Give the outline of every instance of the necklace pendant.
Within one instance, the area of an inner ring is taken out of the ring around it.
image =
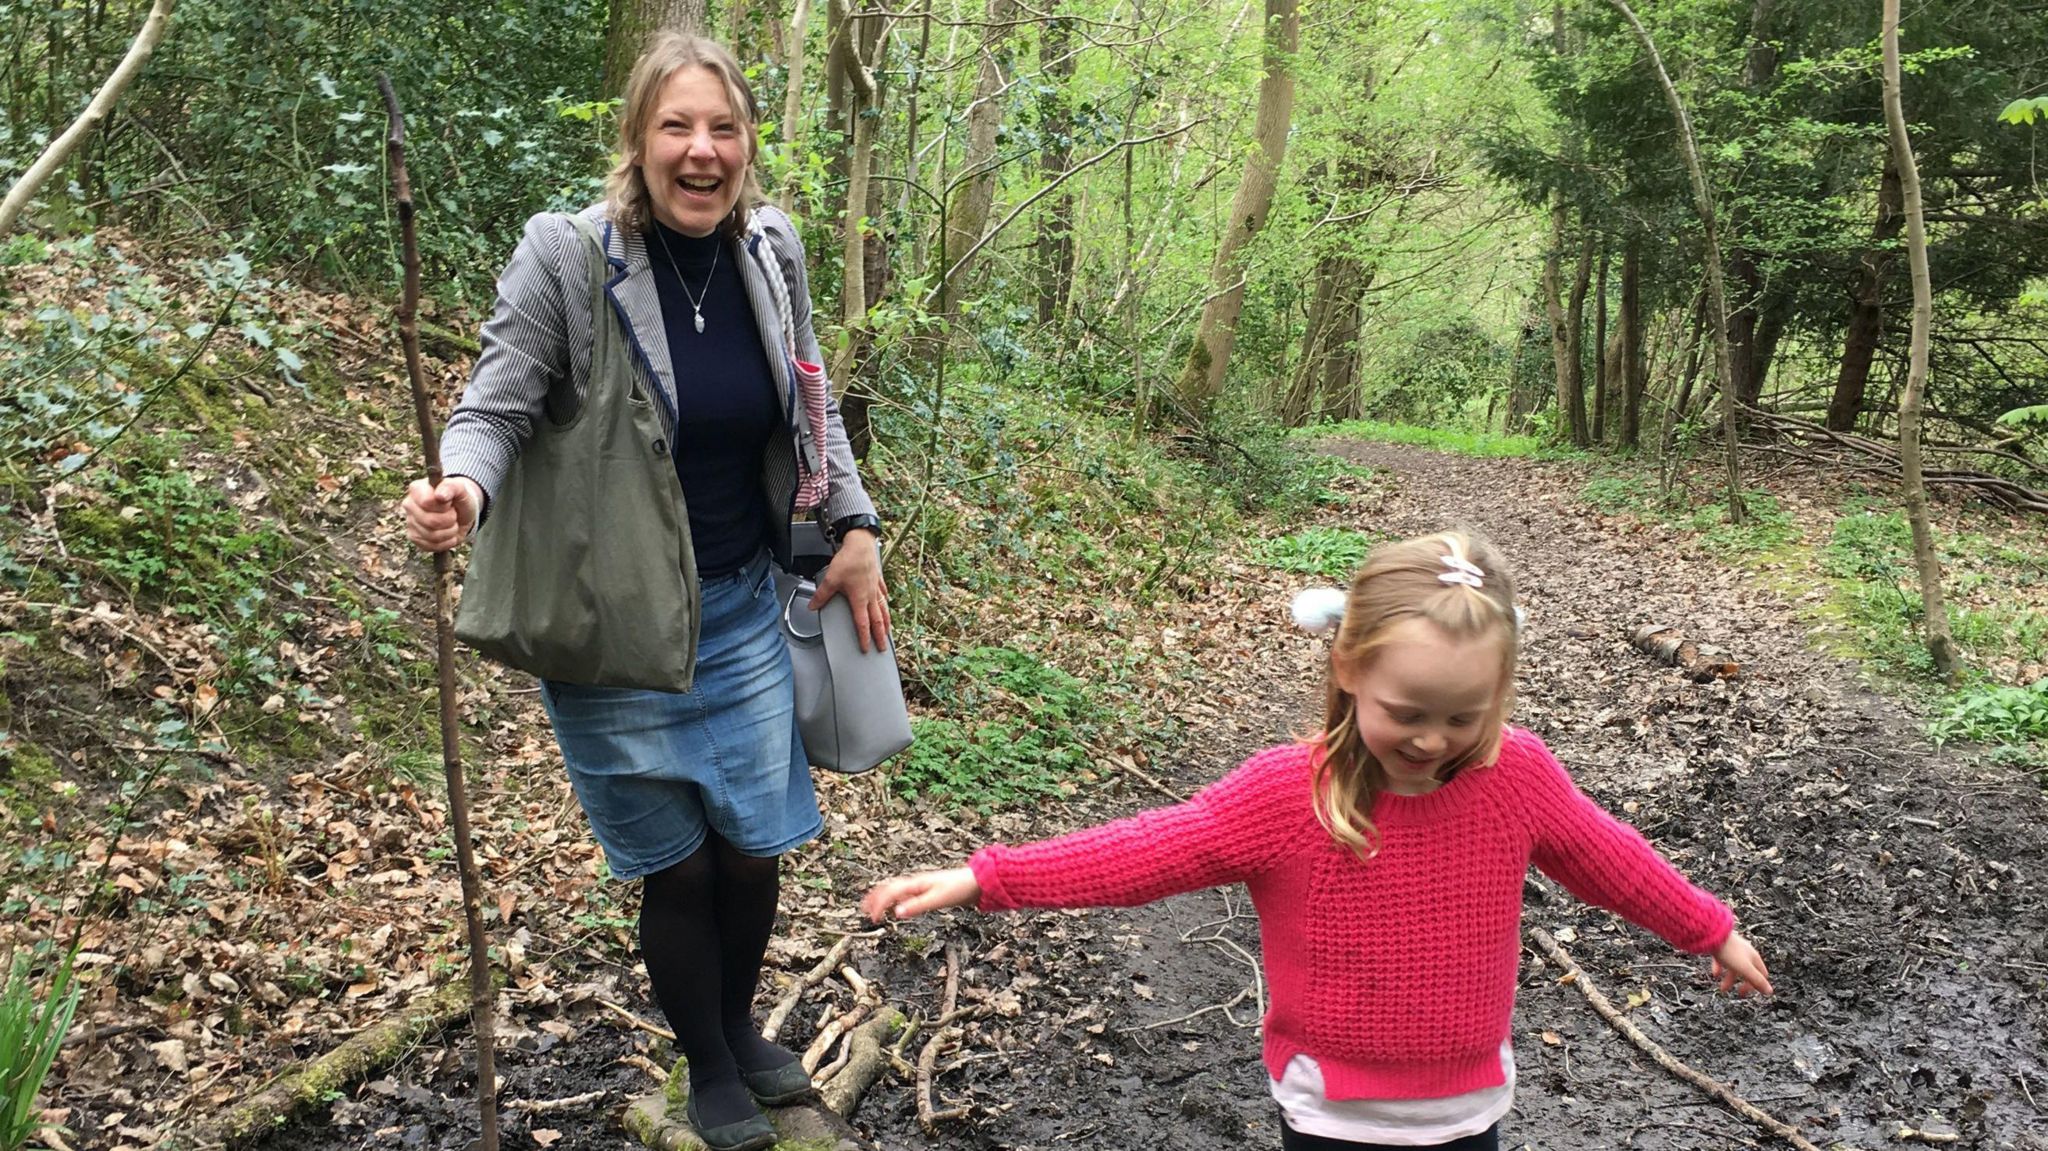
[[[701,333],[705,331],[705,322],[701,312],[694,313],[694,325],[696,332]]]

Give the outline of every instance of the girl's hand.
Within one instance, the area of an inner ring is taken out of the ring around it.
[[[981,888],[970,867],[961,867],[945,870],[924,872],[894,877],[873,886],[862,899],[861,908],[870,921],[879,923],[893,915],[896,919],[907,919],[929,911],[974,904],[980,900]]]
[[[463,476],[445,477],[438,487],[430,486],[426,479],[412,481],[401,504],[408,536],[416,546],[430,552],[448,551],[460,545],[474,526],[483,503],[482,489],[475,481]]]
[[[1765,964],[1757,950],[1741,933],[1732,931],[1713,954],[1712,973],[1723,993],[1733,990],[1739,997],[1758,992],[1768,995],[1773,993]]]
[[[818,583],[818,590],[807,606],[815,612],[837,595],[844,594],[852,610],[858,641],[863,652],[881,649],[889,636],[890,616],[875,533],[867,528],[858,528],[847,532]]]

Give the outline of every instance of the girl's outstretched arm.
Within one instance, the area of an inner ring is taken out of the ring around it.
[[[975,901],[983,911],[1140,905],[1178,893],[1245,881],[1312,835],[1322,835],[1310,803],[1310,749],[1296,744],[1260,753],[1188,801],[1039,842],[1015,846],[996,844],[978,850],[965,868],[900,877],[881,883],[862,902],[871,918],[893,911],[900,917]]]
[[[1753,992],[1770,995],[1773,991],[1765,963],[1755,947],[1738,931],[1732,931],[1713,953],[1712,973],[1723,993],[1731,991],[1738,995],[1747,995]]]
[[[881,922],[886,918],[908,919],[929,911],[972,905],[980,899],[982,889],[971,868],[961,867],[896,876],[878,883],[867,892],[861,902],[862,911],[871,922]]]

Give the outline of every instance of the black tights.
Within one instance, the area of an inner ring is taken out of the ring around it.
[[[755,1107],[739,1077],[740,1072],[766,1069],[790,1062],[790,1053],[762,1039],[752,1021],[752,1003],[780,892],[778,858],[743,855],[714,832],[689,858],[645,879],[639,927],[642,953],[656,999],[678,1040],[701,1119],[715,1127],[750,1115]]]
[[[1287,1126],[1283,1119],[1282,1126],[1282,1151],[1421,1151],[1415,1148],[1397,1148],[1387,1145],[1352,1142],[1321,1136],[1300,1133]],[[1437,1145],[1437,1151],[1495,1151],[1498,1146],[1498,1124],[1482,1132]]]

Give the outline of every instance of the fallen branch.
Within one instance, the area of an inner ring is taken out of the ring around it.
[[[1678,667],[1690,672],[1696,681],[1705,682],[1717,678],[1733,678],[1739,673],[1739,663],[1703,657],[1697,646],[1685,638],[1670,625],[1646,624],[1637,628],[1632,634],[1630,642],[1633,647],[1668,665]]]
[[[600,1089],[573,1096],[555,1099],[534,1101],[518,1100],[507,1103],[504,1110],[530,1115],[544,1115],[585,1109],[605,1099],[609,1094],[608,1090]]]
[[[1802,1151],[1820,1151],[1817,1147],[1801,1135],[1797,1129],[1773,1117],[1739,1096],[1726,1086],[1679,1061],[1646,1036],[1593,985],[1582,970],[1549,933],[1539,928],[1530,928],[1528,934],[1549,959],[1563,969],[1596,1011],[1634,1045],[1671,1073]]]
[[[801,977],[771,1012],[762,1030],[762,1037],[770,1042],[775,1042],[785,1021],[801,1000],[804,993],[828,977],[840,965],[855,939],[869,937],[864,935],[848,935],[842,937],[822,960]]]
[[[905,1014],[893,1008],[884,1008],[850,1035],[848,1051],[841,1070],[825,1079],[819,1090],[825,1106],[842,1117],[850,1118],[860,1099],[892,1066],[888,1044],[894,1033],[906,1025]]]
[[[962,1117],[969,1112],[966,1105],[940,1110],[935,1109],[933,1101],[933,1081],[937,1056],[940,1050],[960,1029],[940,1023],[921,1050],[917,1063],[917,1106],[920,1125],[928,1132],[933,1131],[938,1122]],[[959,972],[963,959],[959,945],[949,945],[946,954],[945,982],[940,1009],[940,1019],[947,1020],[953,1019],[957,1004]]]
[[[676,1037],[672,1031],[646,1020],[620,1005],[602,998],[596,998],[595,1001],[618,1015],[632,1028],[646,1032],[674,1043]]]
[[[215,1121],[183,1137],[173,1136],[160,1145],[167,1151],[235,1144],[275,1129],[392,1063],[436,1032],[464,1017],[470,1006],[470,992],[464,983],[449,983],[425,998],[413,1001],[406,1009],[356,1034],[321,1056],[291,1067]]]
[[[842,1036],[857,1026],[867,1017],[873,1005],[869,1003],[858,1003],[852,1010],[834,1019],[822,1029],[801,1057],[801,1064],[807,1074],[814,1074],[832,1047]]]

